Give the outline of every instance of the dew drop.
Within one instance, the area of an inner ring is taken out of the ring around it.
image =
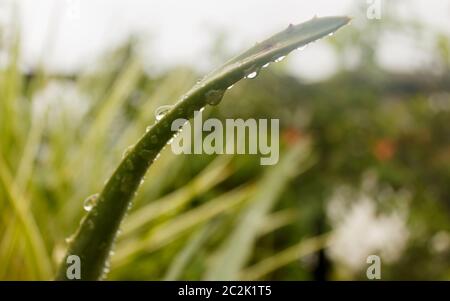
[[[215,106],[213,105],[218,105],[222,99],[224,94],[224,91],[222,90],[209,90],[205,95],[205,101],[210,105]]]
[[[102,279],[106,279],[107,276],[110,271],[110,263],[108,262],[106,262],[103,268],[102,273]]]
[[[267,68],[270,64],[269,62],[265,64],[261,67],[263,68]]]
[[[131,210],[131,209],[133,205],[132,201],[131,203],[130,201],[127,206],[127,210]],[[135,192],[134,194],[136,197],[137,192]],[[125,216],[129,215],[128,214],[127,212]]]
[[[332,32],[327,35],[329,36],[333,36],[334,34],[334,32]]]
[[[153,162],[157,161],[160,156],[160,153],[158,153],[153,160]]]
[[[65,243],[68,244],[72,243],[72,242],[74,239],[74,235],[72,235],[70,236],[65,239]]]
[[[255,78],[258,74],[256,71],[254,71],[250,73],[246,76],[246,78],[251,79]]]
[[[231,85],[226,89],[228,90],[232,89],[234,86],[235,85]]]
[[[277,58],[276,58],[274,62],[280,62],[284,60],[286,56],[281,56]]]
[[[122,155],[122,159],[123,159],[131,152],[134,147],[134,145],[130,145],[132,146],[127,147],[124,151]]]
[[[95,205],[97,201],[99,194],[97,193],[87,197],[84,201],[83,206],[84,210],[88,212],[92,210],[92,209]]]
[[[172,106],[170,105],[165,105],[157,108],[155,112],[155,117],[157,121],[161,120],[165,115],[166,114],[171,110]]]
[[[147,125],[145,132],[147,133],[151,130],[152,126],[153,125],[149,125],[148,127]]]

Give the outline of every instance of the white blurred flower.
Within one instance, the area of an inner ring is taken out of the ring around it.
[[[407,244],[409,233],[406,223],[406,212],[404,208],[388,213],[378,213],[376,202],[366,194],[362,194],[352,201],[345,198],[350,196],[349,190],[340,190],[330,201],[327,210],[331,223],[333,224],[334,232],[328,252],[331,258],[346,266],[351,270],[356,271],[366,265],[366,258],[372,254],[378,254],[383,262],[393,262],[399,258]]]
[[[450,233],[445,231],[439,231],[432,237],[430,242],[432,250],[436,253],[443,253],[447,252],[450,248]]]

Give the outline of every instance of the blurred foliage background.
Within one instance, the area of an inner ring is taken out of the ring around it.
[[[210,279],[330,280],[366,279],[367,255],[378,254],[382,261],[382,279],[450,279],[450,38],[439,31],[434,32],[434,51],[429,53],[431,64],[414,72],[387,71],[378,65],[374,45],[378,45],[381,32],[393,30],[422,38],[423,25],[396,21],[395,16],[385,16],[382,22],[356,23],[320,43],[329,43],[337,54],[340,70],[328,79],[312,83],[286,73],[289,58],[264,70],[256,79],[242,81],[229,90],[219,106],[205,110],[204,115],[219,118],[280,118],[281,146],[280,162],[274,166],[260,166],[257,155],[174,155],[167,147],[149,171],[123,224],[105,278],[109,280]],[[1,50],[6,58],[0,69],[0,280],[51,279],[66,247],[66,241],[75,230],[83,214],[83,200],[99,190],[118,163],[124,150],[138,139],[154,119],[154,111],[158,106],[172,103],[202,76],[187,66],[180,66],[157,75],[147,72],[135,51],[140,39],[131,39],[129,43],[104,54],[94,66],[75,74],[53,74],[41,67],[25,71],[20,64],[20,29],[14,26],[14,34],[2,39]],[[220,37],[211,56],[223,61],[228,57],[220,50]]]

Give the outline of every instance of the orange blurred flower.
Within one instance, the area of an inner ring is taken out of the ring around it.
[[[381,138],[383,139],[378,139],[372,149],[372,151],[374,155],[378,160],[382,161],[386,161],[391,159],[394,155],[396,151],[396,146],[394,141],[390,139],[386,138]]]
[[[282,131],[282,140],[289,145],[292,145],[299,141],[301,138],[305,136],[305,134],[301,131],[295,128],[288,128]]]

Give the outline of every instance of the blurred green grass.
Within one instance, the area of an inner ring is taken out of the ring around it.
[[[450,260],[448,248],[432,248],[438,234],[450,232],[450,94],[448,39],[441,37],[435,56],[441,63],[441,73],[424,70],[420,73],[403,74],[384,71],[377,65],[374,56],[366,58],[358,67],[350,70],[343,68],[334,77],[318,83],[308,84],[285,73],[284,63],[260,74],[257,81],[241,82],[228,92],[221,106],[207,110],[203,113],[218,118],[281,118],[282,150],[280,164],[269,168],[260,167],[257,156],[223,156],[174,155],[167,148],[149,171],[118,238],[107,279],[274,279],[278,280],[327,279],[365,279],[364,270],[352,270],[323,249],[329,247],[336,226],[328,217],[327,206],[336,189],[343,186],[360,189],[368,172],[375,174],[377,184],[370,194],[376,203],[387,188],[396,192],[406,191],[409,195],[407,223],[410,235],[400,258],[383,264],[383,279],[450,279]],[[154,120],[154,111],[160,105],[171,104],[197,80],[198,75],[187,67],[179,67],[156,76],[145,72],[131,42],[109,53],[91,70],[70,76],[49,74],[42,67],[28,74],[20,69],[19,38],[8,44],[9,61],[0,71],[0,280],[51,279],[67,245],[65,241],[76,228],[83,213],[82,203],[86,197],[100,190],[125,149],[136,140]],[[363,50],[376,41],[376,31],[363,40],[359,38],[365,29],[346,30],[347,37],[332,42],[339,54],[344,56],[346,42]],[[380,212],[392,210],[385,204],[377,207]],[[402,201],[394,192],[392,206]],[[287,157],[296,164],[284,164]]]

